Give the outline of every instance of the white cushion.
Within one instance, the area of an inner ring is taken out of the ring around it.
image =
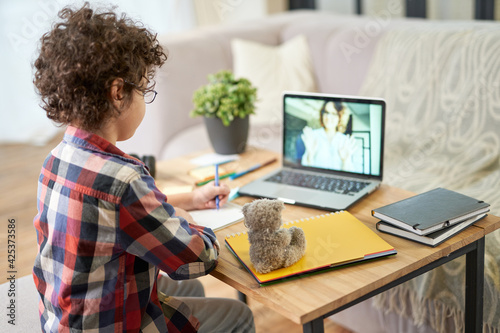
[[[284,90],[313,92],[317,91],[312,62],[306,37],[303,35],[299,35],[278,46],[265,45],[251,41],[239,39],[232,39],[231,44],[233,59],[233,71],[236,78],[243,77],[249,79],[257,89],[258,101],[256,105],[256,114],[251,116],[250,121],[251,125],[281,126],[282,122],[282,94]]]

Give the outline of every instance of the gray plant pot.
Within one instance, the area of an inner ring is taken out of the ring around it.
[[[234,119],[228,127],[224,126],[222,122],[219,118],[214,118],[204,117],[204,120],[211,143],[216,153],[221,154],[237,154],[245,152],[248,137],[249,125],[249,117]]]

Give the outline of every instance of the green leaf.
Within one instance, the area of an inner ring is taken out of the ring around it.
[[[251,114],[254,114],[257,90],[248,79],[244,78],[236,79],[231,71],[227,70],[222,70],[218,72],[207,76],[208,84],[197,89],[193,94],[193,100],[194,108],[190,113],[190,117],[203,116],[212,117],[214,116],[220,118],[225,126],[229,126],[235,117],[245,118]]]

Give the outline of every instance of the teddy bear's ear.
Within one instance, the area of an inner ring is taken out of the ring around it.
[[[245,203],[247,204],[243,205],[242,209],[242,213],[245,215],[247,212],[249,208],[250,204],[251,203]]]
[[[251,218],[246,214],[250,214],[251,203],[246,203],[242,208],[242,212],[244,216],[244,225],[249,229],[250,229],[250,225],[247,223]]]
[[[276,211],[280,211],[284,209],[284,204],[283,202],[278,200],[274,200],[273,203],[272,208],[276,210]]]

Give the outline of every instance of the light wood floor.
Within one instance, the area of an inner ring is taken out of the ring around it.
[[[58,136],[45,146],[34,146],[14,144],[8,144],[0,145],[0,253],[0,272],[5,275],[8,270],[7,251],[7,235],[9,230],[8,221],[14,219],[15,229],[16,254],[15,267],[17,278],[31,274],[32,267],[37,250],[36,234],[32,224],[33,218],[36,214],[36,192],[38,176],[43,160],[48,153],[60,140],[61,136]],[[290,321],[278,314],[265,308],[256,301],[249,298],[248,302],[254,314],[257,332],[285,332],[290,333],[302,331],[302,327]],[[205,276],[201,280],[205,286],[207,296],[237,298],[236,290],[210,276]],[[352,332],[327,319],[325,323],[325,332],[334,333],[349,333]],[[1,281],[7,278],[2,276]]]

